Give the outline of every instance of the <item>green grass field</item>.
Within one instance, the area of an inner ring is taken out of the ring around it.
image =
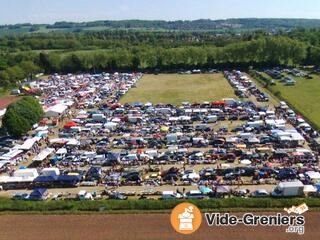
[[[233,90],[221,73],[217,74],[201,74],[193,75],[165,74],[153,75],[149,74],[144,76],[138,83],[136,88],[131,89],[121,100],[122,103],[142,102],[163,103],[168,103],[180,105],[182,101],[196,102],[200,103],[206,101],[220,100],[223,98],[229,97],[236,98]]]
[[[320,130],[320,110],[319,112],[320,106],[320,75],[313,75],[313,79],[307,79],[299,77],[293,77],[296,81],[296,86],[285,86],[282,82],[277,81],[275,86],[270,86],[270,90],[275,94],[278,90],[280,93],[282,98],[286,101],[310,121]]]

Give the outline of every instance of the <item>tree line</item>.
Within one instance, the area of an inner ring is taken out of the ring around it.
[[[49,74],[54,73],[120,71],[130,71],[134,70],[149,71],[176,71],[180,69],[221,67],[245,67],[254,66],[261,67],[266,66],[270,67],[280,65],[292,66],[305,64],[320,65],[320,42],[316,39],[320,35],[320,31],[314,30],[298,30],[293,32],[270,36],[263,32],[246,33],[239,35],[226,34],[221,36],[210,33],[182,33],[173,32],[157,33],[138,31],[129,32],[127,36],[124,31],[112,31],[94,32],[83,34],[73,34],[65,33],[41,35],[20,36],[0,38],[0,48],[5,49],[0,54],[0,86],[8,88],[17,84],[21,79],[32,78],[35,73],[44,72]],[[19,44],[27,47],[38,50],[23,51],[19,50]],[[78,43],[71,48],[68,41],[77,41]],[[45,41],[45,47],[51,46],[53,50],[41,49]],[[61,49],[56,49],[56,44],[61,44]],[[8,42],[15,41],[15,45]],[[66,40],[68,43],[61,43]],[[30,43],[31,39],[34,43]]]
[[[179,32],[175,31],[152,31],[130,30],[123,30],[96,31],[89,31],[81,33],[67,33],[63,32],[59,33],[41,33],[14,35],[11,35],[0,37],[0,49],[4,52],[15,52],[33,50],[73,50],[108,49],[132,46],[139,46],[143,45],[168,47],[187,46],[201,46],[205,45],[216,46],[223,46],[238,41],[251,40],[252,38],[267,34],[260,31],[238,35],[231,32],[229,33],[219,34],[212,32],[205,32],[195,31],[191,32],[187,31],[183,31]]]
[[[187,46],[174,48],[152,47],[136,47],[129,49],[118,49],[102,51],[91,51],[73,52],[65,54],[53,53],[39,53],[39,64],[47,73],[58,72],[96,71],[127,70],[153,70],[157,69],[162,70],[168,70],[187,69],[195,67],[201,68],[218,66],[225,67],[229,65],[253,66],[264,65],[293,65],[301,63],[306,55],[306,50],[300,42],[283,37],[267,38],[259,39],[248,42],[233,43],[224,47],[215,47],[207,46],[199,47]]]
[[[56,30],[59,29],[75,31],[73,30],[80,30],[92,27],[103,27],[111,29],[138,29],[136,28],[145,29],[181,30],[200,30],[239,29],[255,29],[259,28],[264,29],[270,29],[281,28],[288,29],[301,27],[304,28],[314,28],[320,26],[320,19],[285,19],[277,18],[279,19],[261,18],[242,18],[238,19],[234,18],[235,19],[213,20],[209,19],[187,20],[166,21],[162,20],[104,20],[88,22],[71,22],[63,21],[52,24],[32,24],[28,23],[11,25],[0,25],[0,28],[8,29],[33,28],[43,28]]]

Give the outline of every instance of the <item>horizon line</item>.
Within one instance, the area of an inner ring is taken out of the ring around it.
[[[253,19],[268,20],[266,19],[279,20],[281,19],[286,20],[320,20],[320,18],[312,18],[302,17],[304,18],[298,17],[297,18],[293,17],[288,18],[286,17],[238,17],[240,18],[235,17],[233,18],[224,18],[214,19],[208,18],[188,19],[177,19],[173,20],[157,19],[138,19],[134,18],[130,19],[105,19],[89,20],[85,21],[69,20],[57,20],[52,23],[42,23],[22,22],[13,23],[5,24],[1,24],[0,22],[0,26],[21,25],[25,24],[38,25],[52,25],[56,23],[62,22],[75,23],[81,24],[82,23],[98,22],[107,21],[158,21],[166,22],[185,21],[196,21],[203,20],[218,21],[237,20],[246,19],[250,19],[255,20]]]

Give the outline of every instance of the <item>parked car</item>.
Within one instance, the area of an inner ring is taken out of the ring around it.
[[[30,194],[24,193],[14,193],[12,197],[12,200],[25,200],[29,195]]]
[[[260,189],[258,190],[257,190],[253,192],[252,192],[250,196],[253,197],[266,197],[271,195],[264,189]]]
[[[126,200],[129,198],[123,194],[122,194],[118,192],[113,192],[109,194],[109,199],[118,200]]]
[[[172,191],[164,191],[163,190],[162,195],[160,199],[165,200],[180,199],[184,196],[183,195],[179,193]]]
[[[205,196],[200,192],[202,191],[196,190],[192,190],[190,191],[185,194],[185,198],[188,199],[203,199]]]

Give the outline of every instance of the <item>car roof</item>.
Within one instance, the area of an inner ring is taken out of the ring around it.
[[[198,190],[190,190],[189,193],[192,194],[203,194]]]

